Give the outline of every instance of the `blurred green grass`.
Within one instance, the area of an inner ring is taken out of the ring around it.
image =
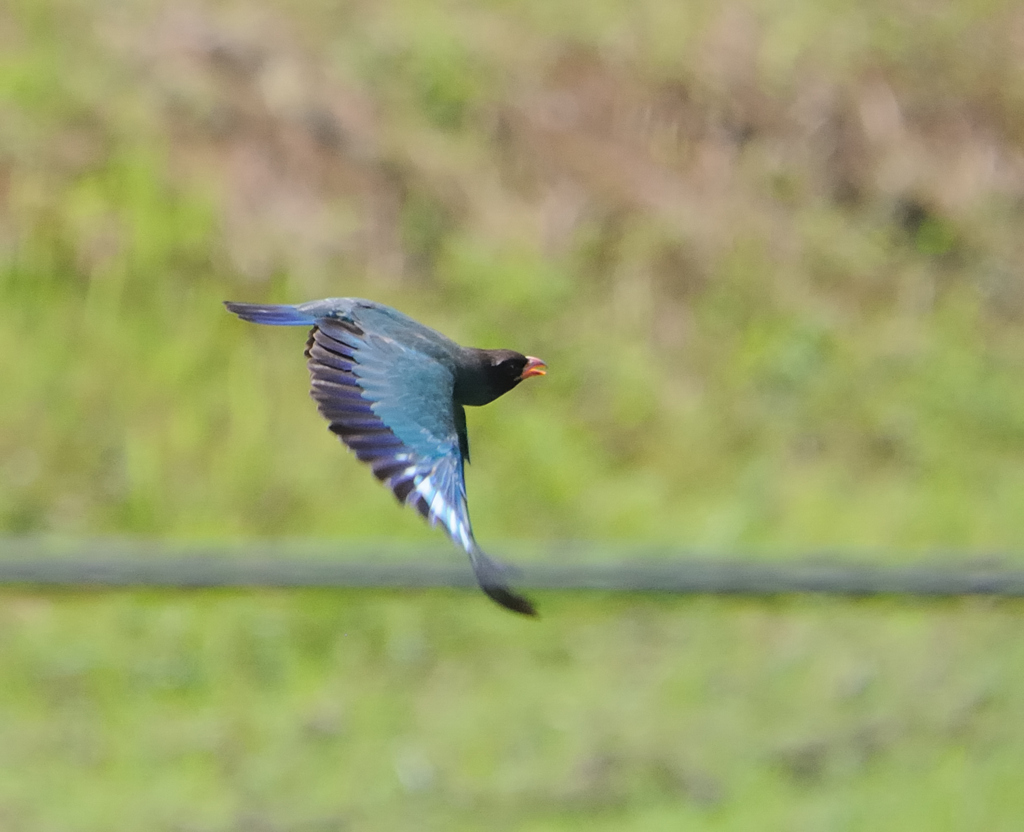
[[[388,302],[469,344],[512,347],[545,357],[552,373],[469,417],[474,456],[469,486],[478,538],[500,549],[559,539],[654,544],[758,557],[822,547],[887,557],[954,548],[1019,558],[1024,528],[1024,294],[1020,280],[1024,79],[1019,8],[1006,2],[958,6],[668,3],[306,4],[13,2],[0,13],[0,532],[68,537],[122,534],[176,540],[434,538],[335,443],[309,403],[299,332],[245,327],[222,311],[221,299],[288,301],[357,294]],[[188,597],[126,594],[0,597],[0,825],[10,830],[443,828],[576,829],[1017,829],[1024,814],[1012,783],[1022,748],[1016,605],[754,604],[546,597],[539,627],[508,619],[477,597],[298,593]]]
[[[304,592],[167,597],[149,594],[5,598],[3,606],[0,806],[8,829],[537,829],[855,829],[1013,829],[1024,811],[1019,788],[1021,649],[1018,605],[956,604],[921,607],[884,603],[791,602],[756,606],[740,602],[542,597],[546,618],[539,627],[481,611],[463,596]]]

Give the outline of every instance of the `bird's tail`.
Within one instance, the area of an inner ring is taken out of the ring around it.
[[[294,326],[315,324],[315,318],[308,313],[293,305],[259,304],[241,303],[225,301],[225,307],[243,320],[260,324]]]
[[[536,616],[537,612],[531,601],[525,597],[514,592],[507,584],[507,578],[512,568],[490,557],[475,545],[469,551],[470,561],[480,587],[491,599],[507,609],[525,615]]]

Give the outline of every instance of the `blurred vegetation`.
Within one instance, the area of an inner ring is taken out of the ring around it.
[[[0,607],[4,683],[0,688],[0,817],[8,830],[200,830],[330,832],[349,830],[843,830],[1016,830],[1024,813],[1024,799],[1018,786],[1024,727],[1019,694],[1024,672],[1019,610],[963,605],[929,609],[873,603],[861,607],[817,602],[762,607],[739,602],[542,598],[546,618],[537,626],[471,603],[465,595],[404,596],[308,592],[171,598],[151,595],[11,599]]]
[[[436,540],[331,439],[308,398],[300,332],[245,327],[222,311],[220,300],[289,301],[354,294],[390,303],[468,344],[517,348],[546,358],[551,374],[471,416],[470,498],[480,541],[616,540],[756,555],[805,549],[1014,551],[1024,538],[1024,14],[1018,4],[696,2],[283,3],[12,0],[0,12],[0,532],[68,536],[121,534],[184,539],[295,537]],[[0,825],[10,830],[439,828],[604,829],[1018,829],[1024,810],[1011,785],[1021,753],[1020,646],[1011,609],[747,608],[737,604],[544,601],[550,617],[533,631],[475,599],[296,596],[0,599]],[[405,638],[436,658],[394,671]],[[323,708],[352,728],[310,729]],[[867,694],[835,692],[863,670]]]

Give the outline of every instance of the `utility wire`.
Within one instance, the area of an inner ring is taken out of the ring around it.
[[[476,586],[471,570],[453,554],[444,559],[430,552],[422,560],[401,562],[374,552],[351,553],[343,560],[324,557],[296,557],[292,549],[283,548],[277,558],[273,547],[261,546],[250,555],[207,548],[186,549],[110,544],[116,554],[98,554],[106,548],[101,543],[50,551],[38,545],[0,540],[0,586],[74,589],[145,588],[189,589],[267,587],[380,588],[409,589]],[[1024,597],[1024,569],[1002,568],[985,562],[933,563],[899,566],[796,560],[769,563],[676,556],[669,558],[592,563],[526,563],[517,568],[513,581],[517,587],[540,590],[592,590],[614,592],[762,596],[805,594],[849,596],[913,596],[924,597],[987,596]]]

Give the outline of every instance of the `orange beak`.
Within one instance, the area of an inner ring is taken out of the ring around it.
[[[541,376],[546,375],[546,370],[547,366],[541,359],[527,355],[527,362],[521,375],[520,381],[532,376]]]

